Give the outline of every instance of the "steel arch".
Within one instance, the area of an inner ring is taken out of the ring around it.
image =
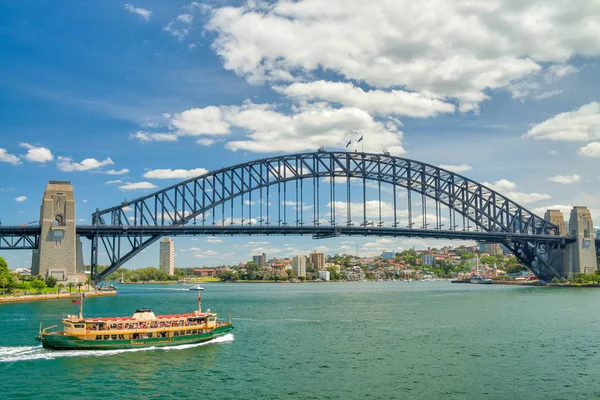
[[[434,200],[437,207],[442,204],[474,224],[477,230],[517,235],[519,239],[503,241],[520,259],[542,275],[549,268],[548,255],[552,248],[561,245],[557,227],[501,194],[479,183],[461,175],[426,163],[384,154],[321,151],[288,155],[265,158],[206,173],[156,192],[102,211],[97,210],[91,219],[99,231],[88,235],[92,240],[92,269],[97,265],[98,246],[101,241],[110,259],[110,267],[97,277],[102,279],[162,236],[169,234],[169,227],[176,228],[201,218],[202,226],[206,221],[205,214],[231,201],[233,223],[233,200],[241,198],[242,217],[240,227],[256,225],[267,228],[282,227],[282,218],[274,222],[267,216],[262,215],[263,192],[276,184],[281,197],[281,183],[287,189],[287,182],[296,182],[296,205],[298,201],[299,184],[301,195],[303,182],[312,179],[314,196],[315,218],[307,223],[296,211],[296,220],[290,224],[284,216],[283,225],[287,227],[330,227],[341,226],[333,215],[328,225],[320,221],[318,191],[321,178],[329,178],[335,186],[335,178],[345,178],[350,199],[350,179],[362,179],[364,216],[359,226],[376,234],[376,230],[383,227],[380,208],[377,227],[366,219],[366,181],[392,184],[394,192],[394,213],[392,226],[400,232],[396,202],[396,187],[405,188],[410,193],[422,194],[424,211],[423,229],[427,227],[425,198]],[[260,190],[260,219],[252,223],[251,207],[246,221],[243,212],[245,208],[243,199]],[[124,234],[102,234],[100,227],[122,226]],[[164,229],[150,233],[144,233],[134,229],[135,233],[128,234],[127,229],[138,227],[159,227]],[[345,226],[354,226],[349,209]],[[457,230],[452,220],[450,230]],[[523,240],[523,234],[532,239]],[[409,222],[409,229],[415,223]]]

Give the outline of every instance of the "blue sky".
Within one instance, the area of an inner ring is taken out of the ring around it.
[[[210,170],[269,155],[315,150],[320,146],[341,151],[349,140],[364,135],[365,150],[377,152],[386,148],[395,154],[447,167],[492,186],[540,214],[550,206],[567,212],[571,205],[587,205],[600,226],[600,191],[597,184],[600,155],[600,66],[600,7],[596,1],[574,10],[567,2],[531,2],[527,8],[503,1],[484,3],[435,1],[424,3],[376,0],[366,9],[363,1],[328,1],[306,0],[293,3],[275,1],[199,2],[156,1],[116,2],[73,1],[61,4],[24,1],[0,4],[0,157],[2,224],[20,224],[38,219],[42,192],[48,180],[70,180],[74,184],[80,223],[89,222],[91,213],[175,183],[195,172]],[[317,248],[330,253],[359,250],[361,254],[378,254],[381,250],[443,244],[436,241],[349,239],[318,241],[302,238],[208,238],[176,238],[178,266],[213,265],[247,260],[251,253],[266,251],[269,256],[291,255]],[[134,268],[158,263],[158,247],[151,247],[126,266]],[[4,252],[12,267],[29,264],[30,252]]]

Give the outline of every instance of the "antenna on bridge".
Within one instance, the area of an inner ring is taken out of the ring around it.
[[[324,146],[320,146],[318,150],[318,152],[324,152],[326,151]]]

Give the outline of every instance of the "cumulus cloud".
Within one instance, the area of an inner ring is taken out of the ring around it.
[[[105,184],[109,185],[112,184],[119,184],[123,182],[120,180],[110,180],[105,182]]]
[[[482,184],[504,195],[513,201],[519,204],[526,204],[533,203],[538,201],[550,199],[551,195],[543,193],[537,193],[533,192],[529,193],[520,192],[516,190],[517,186],[516,184],[512,182],[505,179],[501,179],[492,183],[486,182]]]
[[[543,216],[547,210],[558,210],[562,212],[563,216],[567,219],[569,218],[572,207],[571,205],[565,205],[560,204],[556,205],[546,206],[534,208],[533,211],[535,214]]]
[[[576,174],[572,174],[574,175],[558,175],[548,178],[548,180],[549,180],[556,183],[565,184],[570,184],[575,183],[580,181],[581,179],[580,175]]]
[[[144,18],[145,20],[149,20],[149,19],[151,15],[152,11],[145,9],[136,7],[131,4],[124,4],[124,9],[131,13],[137,14]]]
[[[128,183],[119,187],[120,190],[127,191],[133,190],[148,189],[153,189],[157,188],[157,186],[149,182],[136,182],[134,183]]]
[[[55,158],[52,153],[48,148],[42,147],[37,147],[32,145],[28,143],[21,143],[20,146],[28,149],[27,153],[22,157],[31,162],[35,162],[44,163],[51,161]]]
[[[177,141],[178,138],[176,134],[168,133],[155,133],[139,131],[132,134],[131,133],[130,138],[138,140],[142,142],[154,142],[152,141],[161,142],[168,142]]]
[[[320,100],[337,103],[347,106],[354,107],[367,111],[373,114],[381,114],[385,115],[392,114],[422,118],[435,116],[439,114],[454,112],[454,105],[434,98],[427,97],[419,93],[396,90],[387,91],[381,90],[374,90],[366,91],[349,83],[341,82],[329,82],[321,80],[307,83],[295,83],[286,87],[275,87],[276,91],[297,99]]]
[[[58,169],[64,172],[82,171],[86,171],[95,170],[107,165],[113,165],[114,163],[110,157],[108,157],[104,160],[100,161],[94,158],[89,158],[85,159],[78,163],[73,161],[73,159],[69,157],[63,157],[59,156],[57,162]]]
[[[220,108],[213,106],[209,106],[204,108],[195,108],[187,110],[179,114],[174,115],[170,121],[171,125],[179,130],[179,135],[188,135],[192,136],[207,135],[221,135],[229,133],[229,125],[224,119]]]
[[[579,148],[577,153],[582,156],[591,157],[600,157],[600,142],[592,142],[580,148]]]
[[[19,196],[14,199],[14,200],[18,202],[23,202],[27,200],[27,197],[25,196]]]
[[[234,151],[241,150],[247,150],[255,152],[272,152],[285,151],[290,152],[317,149],[322,146],[343,149],[351,139],[355,144],[362,135],[365,151],[380,152],[385,149],[395,155],[402,155],[406,152],[402,146],[402,134],[394,124],[385,124],[376,120],[366,111],[350,107],[333,108],[325,103],[318,103],[304,107],[294,114],[288,115],[278,112],[274,108],[261,105],[247,104],[240,108],[231,109],[225,116],[231,125],[238,127],[247,132],[247,139],[227,142],[226,147]]]
[[[129,169],[125,168],[124,168],[120,170],[115,170],[113,169],[103,172],[109,175],[123,175],[129,173]]]
[[[195,169],[186,170],[184,169],[160,169],[150,170],[144,173],[143,177],[149,179],[188,179],[205,174],[209,171],[201,167]]]
[[[206,243],[222,243],[223,241],[222,239],[216,238],[208,238],[206,241]]]
[[[578,110],[560,113],[540,123],[533,126],[524,136],[525,138],[542,139],[557,141],[587,141],[600,139],[600,102],[592,102],[582,106]]]
[[[595,4],[589,2],[569,10],[569,18],[564,18],[565,2],[534,2],[525,6],[511,1],[477,2],[468,0],[415,2],[408,0],[373,0],[365,8],[363,0],[330,0],[324,8],[321,0],[300,1],[248,2],[244,7],[224,7],[213,10],[206,28],[217,34],[213,47],[223,60],[225,68],[245,77],[252,83],[271,81],[278,82],[309,78],[314,71],[330,71],[349,79],[379,88],[396,88],[458,99],[460,112],[478,109],[480,103],[487,98],[490,89],[507,89],[516,82],[538,75],[558,78],[574,72],[568,62],[575,54],[596,55],[600,53],[598,15]]]
[[[11,154],[8,153],[6,149],[2,148],[0,148],[0,162],[6,162],[11,164],[16,165],[20,163],[20,160],[18,156]]]
[[[448,170],[452,172],[458,173],[462,173],[470,171],[473,169],[470,165],[466,164],[456,165],[445,165],[441,164],[443,165],[439,165],[440,168]]]

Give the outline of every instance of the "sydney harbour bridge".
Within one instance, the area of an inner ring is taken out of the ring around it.
[[[139,198],[93,213],[91,225],[73,225],[77,235],[91,240],[89,260],[93,279],[98,283],[163,236],[221,235],[306,235],[317,239],[341,236],[412,237],[468,240],[502,243],[543,281],[566,275],[563,264],[582,248],[578,243],[587,240],[587,247],[595,253],[593,230],[587,229],[568,233],[555,221],[544,219],[500,193],[464,176],[426,163],[390,155],[359,152],[334,152],[320,151],[269,157],[212,171]],[[39,243],[48,240],[42,225],[0,227],[0,249],[43,249]],[[97,268],[100,251],[107,256],[109,267],[99,273]],[[54,225],[64,223],[61,216]]]

